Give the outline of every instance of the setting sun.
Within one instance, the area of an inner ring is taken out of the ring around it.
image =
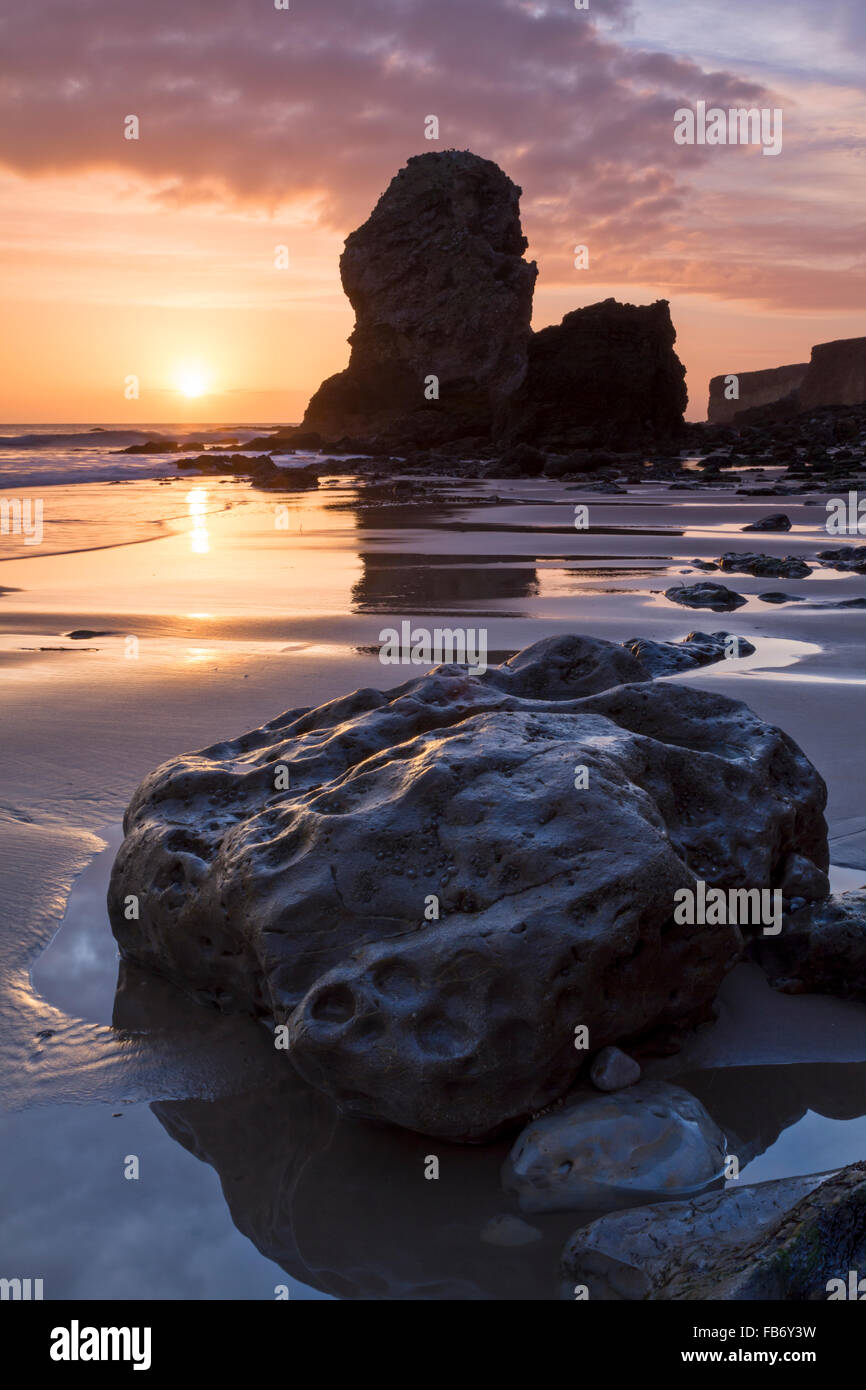
[[[206,370],[198,364],[189,364],[178,369],[175,376],[177,388],[183,395],[189,398],[195,398],[204,394],[208,387],[209,379]]]

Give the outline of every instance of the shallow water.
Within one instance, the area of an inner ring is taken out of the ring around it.
[[[292,1076],[258,1025],[193,1009],[166,986],[117,975],[117,957],[104,910],[105,887],[125,805],[140,778],[164,759],[361,685],[388,686],[414,672],[384,669],[376,658],[381,628],[430,614],[485,627],[492,661],[554,632],[581,631],[619,641],[639,635],[674,641],[694,630],[739,632],[757,645],[754,656],[679,676],[744,700],[799,741],[827,779],[836,887],[866,880],[865,755],[861,740],[865,613],[770,608],[755,597],[768,588],[843,598],[866,593],[866,578],[819,570],[802,582],[723,577],[750,601],[733,615],[690,612],[666,601],[662,590],[695,574],[688,562],[732,549],[807,554],[826,545],[821,504],[637,489],[620,498],[587,493],[592,529],[576,533],[570,519],[581,492],[546,481],[418,486],[423,505],[373,503],[347,476],[312,494],[276,497],[208,479],[55,485],[46,508],[45,544],[25,553],[18,537],[0,536],[0,672],[4,685],[0,811],[0,1095],[2,1102],[0,1273],[46,1278],[46,1296],[271,1298],[282,1281],[294,1297],[557,1298],[560,1248],[585,1214],[533,1218],[522,1231],[498,1176],[507,1145],[468,1150],[435,1143],[444,1175],[438,1184],[422,1178],[430,1140],[350,1123]],[[866,1154],[866,1018],[859,1006],[775,995],[742,966],[723,990],[721,1021],[659,1070],[695,1090],[739,1148],[742,1181],[824,1170]],[[796,523],[788,535],[741,536],[745,521],[782,506]],[[140,1179],[122,1177],[129,1155],[140,1158]],[[99,634],[79,641],[65,635],[77,628]]]

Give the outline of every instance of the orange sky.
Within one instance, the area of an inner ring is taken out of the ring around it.
[[[856,72],[863,11],[852,1],[823,9],[772,0],[758,13],[742,0],[671,1],[664,12],[626,0],[609,0],[588,17],[539,0],[441,0],[432,16],[421,0],[334,0],[324,11],[298,0],[287,15],[248,0],[190,0],[178,21],[176,5],[85,0],[74,15],[58,0],[4,18],[0,32],[7,70],[0,72],[0,266],[5,289],[0,354],[0,419],[6,422],[275,422],[296,420],[322,378],[346,365],[352,314],[339,285],[338,261],[345,235],[365,217],[393,174],[410,154],[456,145],[495,159],[523,188],[523,224],[540,267],[533,326],[556,322],[569,309],[610,296],[637,303],[670,298],[694,418],[704,418],[709,375],[804,360],[814,342],[866,333],[864,97]],[[780,105],[785,112],[785,145],[778,159],[753,149],[685,150],[672,142],[673,110],[702,96],[722,104]],[[738,14],[739,30],[727,25],[724,52],[712,48],[712,19]],[[179,390],[182,379],[200,370],[208,388],[193,400]],[[574,270],[571,250],[578,241],[590,245],[590,270]],[[442,138],[424,141],[424,115],[439,112]],[[141,140],[123,140],[123,119],[140,112]],[[123,384],[133,374],[140,382],[139,399],[126,399]],[[289,247],[289,269],[274,268],[278,245]]]

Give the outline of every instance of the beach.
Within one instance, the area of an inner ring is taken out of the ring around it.
[[[226,1175],[261,1161],[244,1139],[261,1119],[257,1098],[288,1082],[267,1033],[253,1020],[186,1006],[169,990],[143,1028],[133,991],[112,1023],[118,962],[103,900],[125,808],[139,782],[161,762],[362,687],[385,689],[422,672],[382,665],[380,633],[405,621],[485,628],[491,664],[546,636],[580,633],[621,643],[635,636],[677,642],[693,631],[734,633],[755,645],[754,654],[664,679],[730,695],[794,738],[827,782],[832,887],[837,892],[866,884],[866,753],[860,731],[866,670],[861,611],[827,606],[866,595],[865,577],[816,567],[808,578],[773,581],[740,573],[722,577],[748,601],[733,613],[694,612],[664,598],[664,589],[702,577],[690,562],[739,549],[807,557],[828,546],[825,496],[743,497],[729,482],[691,492],[650,481],[611,496],[552,479],[412,479],[412,499],[375,496],[347,461],[309,492],[262,492],[241,480],[181,476],[170,458],[135,459],[136,477],[112,477],[118,457],[96,448],[89,470],[105,479],[21,487],[21,458],[3,461],[16,498],[42,498],[46,528],[39,547],[0,534],[0,655],[3,791],[0,800],[0,1004],[3,1200],[8,1264],[43,1271],[53,1297],[266,1298],[289,1277],[292,1298],[340,1297],[339,1250],[331,1220],[294,1235],[305,1274],[284,1275],[279,1241]],[[755,1181],[835,1169],[860,1157],[866,1137],[866,1038],[860,1005],[824,997],[775,994],[754,965],[740,965],[723,986],[719,1020],[698,1030],[679,1054],[651,1064],[660,1077],[684,1077],[712,1112],[714,1102],[752,1146],[742,1172]],[[342,1193],[341,1228],[351,1251],[353,1211],[364,1230],[364,1266],[390,1268],[387,1296],[447,1297],[470,1250],[473,1273],[461,1296],[557,1298],[556,1253],[576,1223],[573,1215],[539,1217],[540,1239],[504,1252],[495,1233],[514,1211],[492,1176],[504,1151],[460,1151],[459,1233],[448,1246],[419,1235],[415,1264],[399,1255],[397,1210],[420,1216],[426,1189],[400,1187],[401,1154],[423,1136],[358,1138],[358,1126],[342,1120],[322,1149],[334,1162],[313,1180]],[[368,1201],[385,1205],[389,1180],[399,1194],[376,1228],[346,1196],[349,1171]],[[791,531],[743,537],[742,526],[780,508],[792,519]],[[131,1208],[122,1163],[138,1154],[146,1199]],[[757,595],[778,587],[806,602],[764,603]],[[754,1096],[783,1097],[758,1124]],[[772,482],[773,470],[736,470],[751,484]],[[589,528],[574,529],[575,506],[588,506]],[[286,1113],[308,1101],[291,1093]]]

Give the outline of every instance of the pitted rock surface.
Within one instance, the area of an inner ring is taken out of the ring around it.
[[[707,1017],[721,981],[742,948],[737,927],[674,925],[674,892],[699,878],[719,887],[780,886],[792,861],[827,868],[824,782],[795,743],[738,702],[691,687],[648,681],[641,663],[627,649],[597,638],[548,638],[480,676],[446,666],[385,693],[367,688],[312,710],[293,710],[245,736],[169,762],[150,775],[132,798],[108,896],[112,925],[123,954],[174,979],[200,1000],[288,1023],[291,1060],[304,1077],[335,1097],[346,1112],[457,1140],[481,1140],[524,1119],[569,1091],[587,1056],[575,1047],[575,1026],[588,1026],[591,1049],[674,1033]],[[132,893],[140,900],[140,919],[128,921],[123,907]]]

